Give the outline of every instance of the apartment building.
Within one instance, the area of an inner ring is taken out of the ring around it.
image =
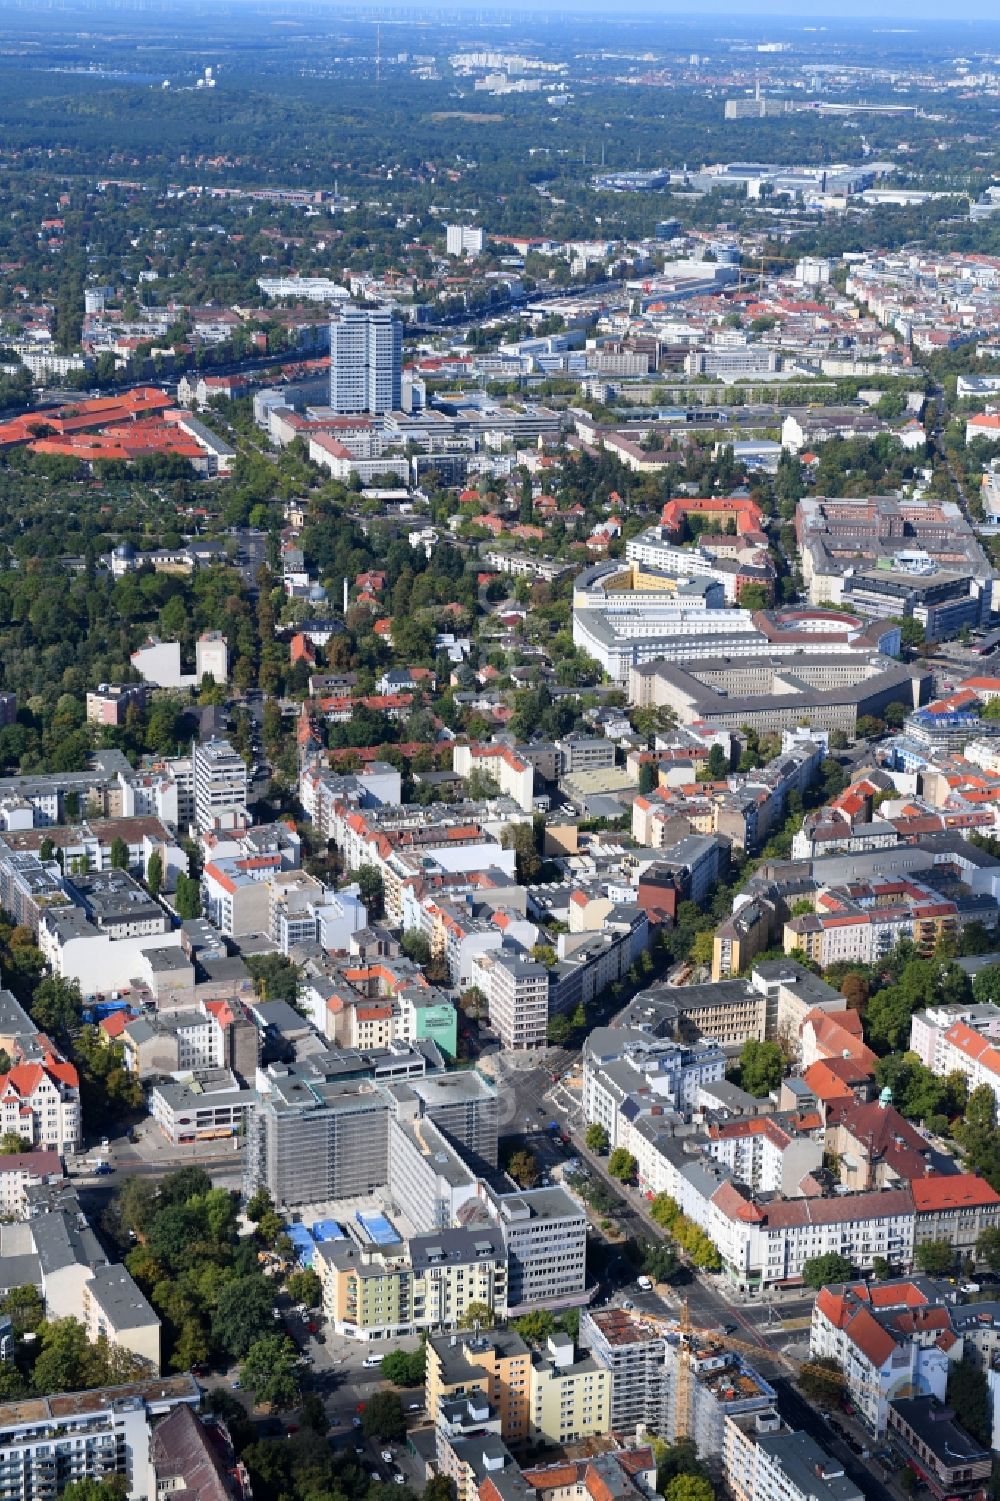
[[[983,1231],[1000,1227],[1000,1196],[984,1179],[973,1173],[955,1173],[914,1178],[910,1185],[915,1210],[914,1246],[933,1241],[943,1241],[955,1248],[956,1256],[978,1260],[978,1240]]]
[[[0,1493],[17,1501],[48,1501],[72,1483],[121,1475],[125,1478],[129,1501],[158,1501],[155,1473],[151,1465],[151,1419],[168,1413],[176,1406],[198,1407],[202,1395],[192,1375],[186,1374],[124,1385],[101,1392],[74,1392],[21,1400],[0,1405]]]
[[[251,1190],[264,1185],[278,1204],[293,1205],[363,1195],[390,1183],[406,1204],[411,1221],[428,1229],[449,1224],[466,1197],[476,1197],[476,1178],[470,1164],[497,1165],[498,1101],[494,1087],[477,1072],[428,1076],[428,1056],[414,1045],[395,1041],[387,1050],[319,1052],[293,1065],[273,1064],[257,1075],[257,1100],[248,1129],[248,1182]],[[456,1145],[469,1156],[468,1164],[456,1153]]]
[[[86,722],[107,726],[120,726],[124,724],[130,706],[141,712],[145,707],[149,690],[146,683],[117,685],[101,683],[97,690],[88,692],[86,696]]]
[[[675,987],[659,985],[638,993],[619,1019],[621,1029],[637,1029],[653,1036],[693,1043],[701,1039],[711,1039],[724,1047],[740,1047],[748,1039],[765,1040],[768,1010],[765,996],[747,980],[734,979]]]
[[[824,968],[839,960],[859,960],[867,963],[878,962],[903,938],[911,939],[923,953],[931,953],[941,937],[957,933],[960,926],[957,904],[915,878],[873,880],[824,889],[815,896],[816,912],[790,918],[784,925],[783,943],[786,954],[801,952]]]
[[[481,254],[484,246],[484,232],[482,228],[468,225],[456,225],[448,224],[446,228],[446,253],[450,256],[461,257],[467,255],[471,258]]]
[[[457,1329],[473,1304],[481,1304],[498,1320],[506,1315],[507,1260],[502,1235],[495,1226],[470,1229],[444,1228],[385,1246],[361,1242],[352,1232],[316,1246],[312,1263],[322,1282],[324,1314],[339,1334],[363,1340],[393,1339],[419,1332]]]
[[[478,1501],[481,1483],[490,1478],[494,1485],[518,1482],[520,1473],[502,1437],[500,1420],[495,1408],[484,1396],[474,1395],[440,1403],[434,1438],[436,1469],[450,1481],[457,1501]]]
[[[118,1035],[124,1054],[124,1066],[141,1078],[209,1069],[230,1068],[245,1080],[253,1080],[260,1049],[260,1033],[242,1002],[233,1001],[203,1001],[195,1008],[129,1018]]]
[[[956,1021],[937,1039],[931,1066],[934,1073],[943,1078],[954,1072],[960,1073],[966,1080],[969,1092],[984,1085],[990,1089],[1000,1106],[1000,1048],[994,1046],[991,1035],[986,1035],[965,1021]]]
[[[630,1313],[617,1306],[603,1309],[586,1309],[580,1317],[580,1341],[608,1373],[611,1382],[610,1427],[615,1432],[633,1430],[643,1423],[660,1434],[667,1431],[673,1408],[672,1384],[665,1366],[666,1340],[661,1326],[649,1322],[639,1313]]]
[[[64,1062],[54,1052],[46,1052],[41,1060],[14,1064],[0,1079],[0,1135],[18,1134],[28,1147],[63,1154],[77,1151],[82,1143],[83,1137],[78,1073],[74,1065]]]
[[[0,1220],[20,1220],[26,1217],[29,1191],[34,1188],[63,1181],[63,1166],[59,1152],[54,1150],[37,1150],[19,1153],[8,1153],[0,1156]]]
[[[533,809],[534,770],[531,764],[520,756],[516,750],[505,744],[491,744],[474,743],[467,745],[455,745],[453,749],[453,769],[457,775],[468,778],[475,772],[488,776],[496,783],[501,792],[512,798],[524,812],[531,813]]]
[[[571,1336],[561,1333],[549,1335],[544,1353],[534,1353],[531,1362],[530,1389],[530,1429],[532,1440],[558,1444],[575,1443],[610,1432],[612,1379],[610,1372],[590,1353],[577,1353]]]
[[[479,1180],[432,1119],[421,1119],[414,1101],[402,1101],[389,1122],[389,1161],[388,1176],[394,1198],[411,1223],[420,1230],[429,1231],[456,1223],[464,1205],[477,1202]]]
[[[725,1340],[699,1336],[685,1348],[669,1340],[665,1352],[665,1366],[671,1398],[668,1409],[668,1423],[662,1434],[669,1441],[676,1441],[681,1432],[693,1439],[713,1481],[718,1485],[724,1481],[723,1457],[726,1419],[735,1416],[765,1415],[772,1410],[777,1393],[738,1353],[725,1349]],[[687,1386],[688,1406],[681,1425],[678,1408],[679,1366],[682,1361],[687,1363],[689,1371]]]
[[[370,1193],[387,1181],[389,1101],[373,1079],[336,1079],[272,1063],[248,1122],[248,1178],[253,1188],[265,1186],[276,1203],[288,1206]]]
[[[805,1180],[822,1168],[825,1144],[822,1118],[818,1111],[737,1118],[707,1125],[707,1153],[715,1160],[728,1166],[737,1180],[759,1193],[776,1193],[790,1198],[800,1194]]]
[[[513,1328],[485,1331],[461,1331],[429,1337],[426,1348],[425,1406],[430,1423],[438,1424],[442,1405],[455,1399],[477,1395],[485,1399],[498,1414],[501,1436],[506,1443],[523,1443],[528,1439],[531,1429],[531,1351]]]
[[[230,1067],[200,1070],[155,1084],[150,1090],[148,1098],[150,1116],[166,1139],[174,1145],[186,1145],[201,1141],[229,1140],[245,1135],[257,1101],[255,1089],[243,1086]]]
[[[103,1337],[113,1346],[128,1351],[143,1362],[154,1373],[159,1371],[161,1354],[161,1327],[159,1319],[125,1267],[119,1264],[109,1264],[96,1267],[83,1287],[80,1309],[76,1316],[81,1318],[92,1343]]]
[[[890,1401],[907,1390],[932,1395],[944,1402],[951,1363],[962,1358],[962,1342],[956,1338],[950,1309],[924,1278],[876,1283],[844,1284],[822,1288],[813,1306],[810,1334],[810,1356],[835,1359],[844,1374],[846,1390],[867,1428],[879,1438],[886,1432]]]
[[[721,1250],[729,1277],[740,1286],[761,1288],[800,1280],[805,1260],[835,1251],[863,1270],[870,1269],[876,1255],[904,1269],[912,1265],[914,1226],[913,1200],[908,1187],[815,1199],[807,1198],[777,1200],[765,1206],[755,1206],[726,1183],[712,1196],[717,1212],[713,1238]],[[734,1255],[743,1262],[739,1267],[733,1262]]]
[[[267,881],[270,936],[285,956],[296,946],[317,944],[329,951],[346,951],[354,933],[367,926],[367,912],[356,884],[334,892],[314,877],[301,870],[279,870],[271,873]]]
[[[402,405],[401,388],[402,366],[402,321],[393,310],[386,308],[367,309],[346,304],[335,313],[330,330],[330,405],[334,413],[348,415],[362,413],[377,415],[400,411]]]
[[[158,1421],[152,1436],[150,1456],[158,1497],[180,1492],[197,1497],[197,1501],[243,1501],[249,1490],[247,1471],[236,1456],[227,1430],[222,1421],[210,1418],[204,1423],[187,1406],[178,1406]]]
[[[662,1114],[668,1110],[690,1113],[695,1109],[702,1086],[723,1080],[727,1061],[722,1049],[711,1040],[688,1046],[655,1039],[639,1031],[620,1028],[595,1028],[586,1039],[583,1054],[582,1104],[586,1121],[603,1125],[613,1146],[624,1145],[624,1138],[639,1114]],[[627,1120],[622,1109],[627,1100]]]
[[[736,1415],[727,1418],[725,1428],[724,1468],[728,1490],[734,1501],[850,1501],[862,1501],[862,1493],[846,1475],[842,1463],[834,1459],[806,1433],[786,1429],[776,1414],[753,1413],[746,1416]]]
[[[909,1461],[927,1477],[932,1495],[965,1497],[980,1494],[990,1475],[993,1459],[990,1448],[977,1440],[962,1426],[956,1413],[931,1395],[896,1399],[890,1406],[888,1430],[892,1439]]]

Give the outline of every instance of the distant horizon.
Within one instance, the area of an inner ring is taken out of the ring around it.
[[[734,0],[648,0],[626,0],[609,22],[609,30],[624,19],[665,19],[698,22],[706,20],[729,22],[740,29],[759,23],[790,22],[801,32],[861,21],[874,28],[889,27],[903,34],[910,30],[945,29],[958,24],[991,23],[1000,32],[996,0],[958,0],[945,17],[934,0],[873,0],[847,0],[840,0],[834,12],[831,0],[822,1],[832,9],[803,15],[802,0],[758,0],[752,10],[734,8]],[[479,12],[485,24],[495,24],[500,16],[529,15],[541,18],[596,17],[607,13],[606,0],[570,0],[566,3],[540,3],[534,0],[412,0],[404,0],[396,12],[380,16],[384,24],[393,26],[417,20],[422,12]],[[180,0],[180,4],[150,4],[148,0],[116,0],[106,6],[107,13],[120,16],[132,10],[150,16],[180,8],[220,11],[249,7],[261,11],[291,9],[290,0],[223,0],[223,4],[208,4],[206,0]],[[313,0],[314,7],[375,16],[384,10],[377,0]],[[44,0],[32,5],[30,0],[0,0],[0,12],[16,11],[23,18],[36,10],[52,18],[60,13]],[[62,12],[69,26],[78,25],[106,8],[95,0]]]

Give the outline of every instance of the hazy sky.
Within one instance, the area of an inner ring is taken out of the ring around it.
[[[818,0],[754,0],[753,5],[740,10],[731,0],[623,0],[616,10],[623,15],[645,14],[682,17],[694,20],[706,15],[731,17],[744,28],[758,17],[764,22],[769,17],[791,18],[805,25],[821,24],[828,19],[834,23],[845,18],[859,18],[878,24],[882,21],[902,27],[915,22],[935,22],[944,33],[956,22],[990,21],[1000,29],[1000,0],[951,0],[945,9],[939,0]],[[506,0],[512,10],[538,13],[608,12],[607,0]],[[415,0],[417,4],[432,8],[459,9],[474,8],[489,13],[505,7],[505,0]]]

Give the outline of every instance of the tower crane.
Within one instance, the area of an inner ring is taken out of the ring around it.
[[[720,1331],[716,1328],[697,1326],[691,1321],[687,1298],[682,1302],[678,1319],[671,1319],[657,1315],[640,1314],[641,1319],[666,1334],[677,1336],[679,1357],[676,1364],[674,1415],[674,1441],[688,1435],[691,1412],[691,1363],[683,1355],[692,1351],[694,1338],[720,1337]],[[847,1379],[842,1372],[821,1367],[810,1357],[802,1358],[771,1350],[766,1345],[735,1339],[725,1334],[722,1338],[726,1350],[736,1351],[759,1359],[763,1353],[804,1375],[812,1370],[818,1372],[835,1384],[846,1386]],[[886,1395],[877,1381],[854,1382],[856,1388],[873,1392],[880,1398]]]
[[[754,255],[751,259],[753,264],[758,268],[757,272],[759,284],[763,284],[764,268],[766,264],[776,264],[789,265],[789,256],[762,255],[758,256]],[[741,264],[737,285],[737,289],[741,291],[745,284],[745,272]]]

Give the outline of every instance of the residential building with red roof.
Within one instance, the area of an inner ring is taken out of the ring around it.
[[[28,1147],[64,1153],[76,1151],[83,1141],[78,1072],[74,1066],[61,1060],[55,1052],[47,1052],[41,1061],[15,1063],[0,1079],[0,1135],[18,1134]]]
[[[840,1185],[855,1191],[891,1187],[924,1179],[944,1168],[954,1167],[953,1160],[934,1153],[925,1137],[898,1112],[884,1094],[878,1101],[834,1100],[829,1103],[826,1118],[826,1150],[839,1159]]]
[[[493,779],[503,793],[512,798],[525,813],[533,811],[534,774],[532,765],[507,745],[499,743],[455,745],[453,752],[453,770],[466,779],[477,771]]]
[[[961,1020],[956,1020],[937,1041],[933,1070],[940,1078],[956,1072],[965,1078],[970,1093],[984,1084],[991,1090],[1000,1106],[1000,1046],[994,1044],[992,1039]]]
[[[810,1356],[835,1359],[844,1373],[846,1389],[866,1427],[878,1437],[887,1430],[889,1402],[897,1397],[921,1393],[945,1400],[949,1372],[962,1353],[962,1341],[956,1336],[951,1311],[934,1285],[920,1278],[874,1284],[858,1283],[823,1287],[813,1306],[810,1339]]]
[[[1000,1228],[1000,1195],[983,1179],[976,1174],[960,1172],[944,1176],[936,1175],[915,1179],[911,1184],[915,1210],[915,1245],[935,1241],[945,1241],[954,1248],[957,1256],[978,1259],[977,1244],[983,1230]]]

